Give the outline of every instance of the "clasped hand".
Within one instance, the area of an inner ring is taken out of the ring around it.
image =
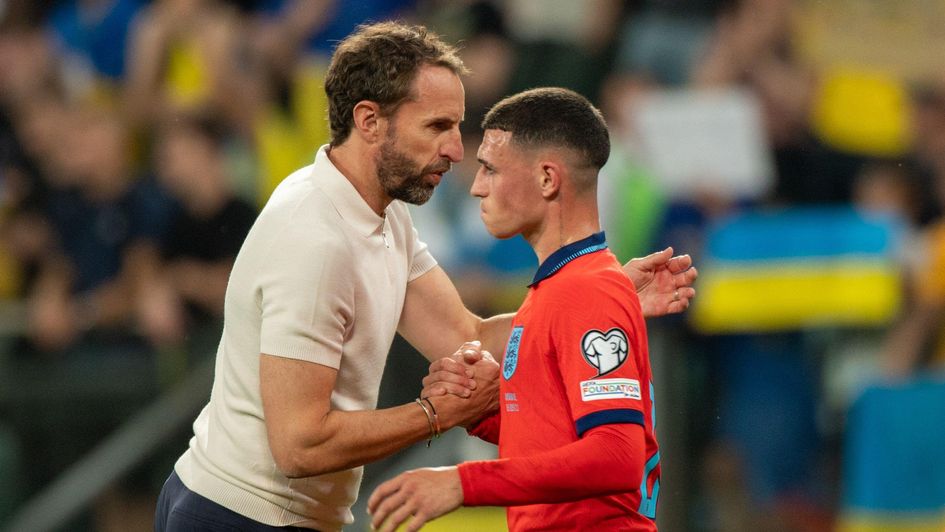
[[[488,415],[498,410],[498,385],[499,365],[488,351],[483,350],[480,341],[471,341],[463,344],[453,355],[434,361],[430,366],[428,375],[423,378],[423,387],[420,397],[435,397],[449,394],[461,397],[470,397],[473,391],[482,386],[488,386],[495,389],[490,404],[484,413]],[[479,421],[475,418],[472,422]]]

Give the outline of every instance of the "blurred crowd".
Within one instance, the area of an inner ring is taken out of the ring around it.
[[[412,210],[422,237],[457,282],[470,308],[482,313],[515,310],[536,262],[524,241],[493,241],[480,226],[477,202],[467,194],[477,167],[478,123],[490,104],[512,92],[543,85],[567,86],[594,100],[604,112],[613,134],[613,153],[601,181],[604,223],[611,246],[623,261],[668,245],[692,255],[700,269],[707,227],[734,212],[770,207],[840,205],[896,218],[905,229],[900,262],[903,293],[896,317],[879,328],[855,329],[857,371],[903,380],[945,361],[945,67],[933,57],[906,72],[829,57],[816,45],[833,42],[816,31],[818,17],[839,16],[868,28],[891,15],[875,2],[811,2],[800,0],[495,0],[0,0],[0,315],[3,319],[0,364],[0,520],[201,357],[211,356],[218,338],[229,268],[257,213],[281,178],[309,162],[328,136],[322,79],[333,45],[361,22],[395,18],[426,24],[460,46],[466,65],[465,161],[456,165],[428,206]],[[849,350],[850,331],[706,335],[679,317],[650,324],[668,365],[684,369],[681,387],[690,466],[674,496],[689,501],[674,523],[691,530],[830,530],[839,505],[838,441],[842,438],[842,409],[828,403],[831,367],[824,359]],[[757,102],[765,155],[771,160],[773,183],[750,197],[725,194],[694,180],[685,196],[666,191],[644,157],[634,112],[654,94],[681,91],[744,91]],[[909,0],[893,10],[899,23],[945,15],[919,0]],[[118,367],[128,387],[104,382]],[[869,129],[881,113],[893,113],[885,128]],[[875,57],[894,44],[875,43]],[[154,476],[160,480],[171,468],[165,463]],[[929,23],[908,32],[933,32]]]

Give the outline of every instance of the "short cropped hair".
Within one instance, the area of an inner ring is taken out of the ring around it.
[[[561,147],[573,150],[583,159],[582,164],[599,171],[607,161],[610,153],[610,140],[606,123],[601,113],[588,99],[573,91],[563,88],[547,87],[528,90],[508,97],[495,104],[487,113],[482,123],[482,130],[496,129],[512,133],[512,142],[525,147]]]
[[[362,25],[351,35],[340,42],[333,55],[325,80],[325,89],[329,104],[329,119],[331,134],[330,144],[335,147],[347,140],[353,126],[353,109],[358,102],[366,100],[378,103],[384,116],[391,116],[401,104],[409,98],[412,85],[421,67],[426,65],[446,67],[458,75],[465,74],[467,70],[454,47],[445,43],[439,36],[420,25],[408,25],[397,22],[383,22],[369,25]]]

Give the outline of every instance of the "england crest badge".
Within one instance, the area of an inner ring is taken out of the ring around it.
[[[524,326],[515,326],[512,330],[505,353],[502,366],[502,372],[505,380],[509,380],[515,372],[517,365],[519,349]]]

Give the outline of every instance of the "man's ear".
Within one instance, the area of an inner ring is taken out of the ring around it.
[[[556,162],[550,161],[543,161],[539,163],[540,167],[539,183],[543,198],[548,199],[554,199],[558,194],[561,186],[563,175],[562,176],[563,169],[561,165]]]
[[[352,110],[353,118],[353,132],[359,135],[367,142],[372,143],[381,138],[383,132],[381,127],[386,124],[386,119],[381,115],[379,103],[368,100],[362,100],[357,103]]]

